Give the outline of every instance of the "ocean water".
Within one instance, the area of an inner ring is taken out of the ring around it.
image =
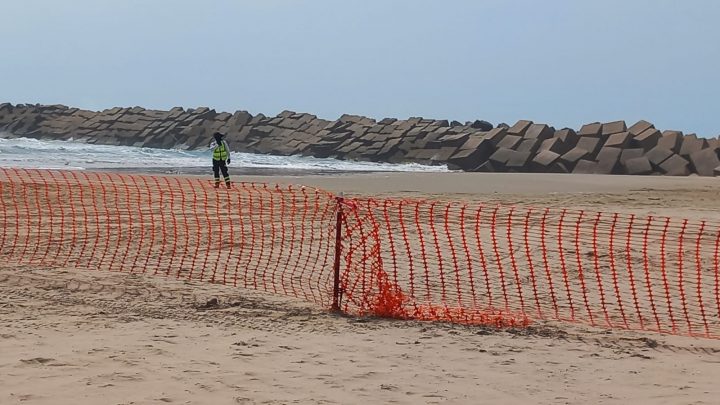
[[[50,141],[25,138],[7,139],[0,138],[0,167],[89,170],[96,169],[159,168],[176,169],[206,167],[210,166],[212,154],[210,150],[187,151],[120,146],[97,145],[71,141]],[[358,162],[295,156],[279,156],[243,153],[232,153],[231,168],[262,169],[326,172],[365,172],[374,171],[429,172],[448,171],[446,166],[430,166],[415,164],[393,164],[366,162]]]

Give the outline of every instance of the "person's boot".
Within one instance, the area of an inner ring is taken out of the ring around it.
[[[220,184],[219,182],[215,182],[214,187],[215,188],[219,188],[219,184]]]
[[[229,189],[231,188],[231,184],[230,182],[226,182],[226,188]]]

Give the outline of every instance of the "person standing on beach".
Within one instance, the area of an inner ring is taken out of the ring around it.
[[[224,134],[215,131],[214,138],[214,142],[212,143],[213,155],[213,168],[215,183],[215,188],[218,188],[220,184],[220,170],[222,172],[227,189],[231,188],[230,179],[226,163],[230,164],[231,161],[230,156],[230,150],[228,145],[224,139]]]

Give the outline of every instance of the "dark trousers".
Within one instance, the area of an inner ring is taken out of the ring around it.
[[[213,170],[215,181],[216,187],[220,182],[220,172],[221,170],[226,184],[229,185],[230,183],[230,179],[227,166],[225,160],[217,160],[213,159]]]

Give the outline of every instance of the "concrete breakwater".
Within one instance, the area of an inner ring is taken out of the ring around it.
[[[720,138],[707,139],[673,130],[660,131],[647,121],[640,121],[628,127],[624,121],[588,123],[577,130],[568,128],[556,129],[546,124],[523,120],[511,125],[494,125],[480,120],[464,123],[415,117],[404,120],[386,118],[378,121],[366,117],[346,114],[331,122],[310,114],[285,111],[274,117],[240,111],[233,113],[221,112],[205,107],[186,109],[178,107],[165,111],[117,107],[97,112],[59,105],[0,104],[0,136],[63,140],[72,139],[94,144],[193,149],[206,147],[215,131],[224,132],[233,151],[280,155],[297,155],[365,161],[396,163],[412,162],[426,164],[448,165],[453,170],[492,172],[580,173],[683,176],[693,174],[704,176],[720,176]]]

